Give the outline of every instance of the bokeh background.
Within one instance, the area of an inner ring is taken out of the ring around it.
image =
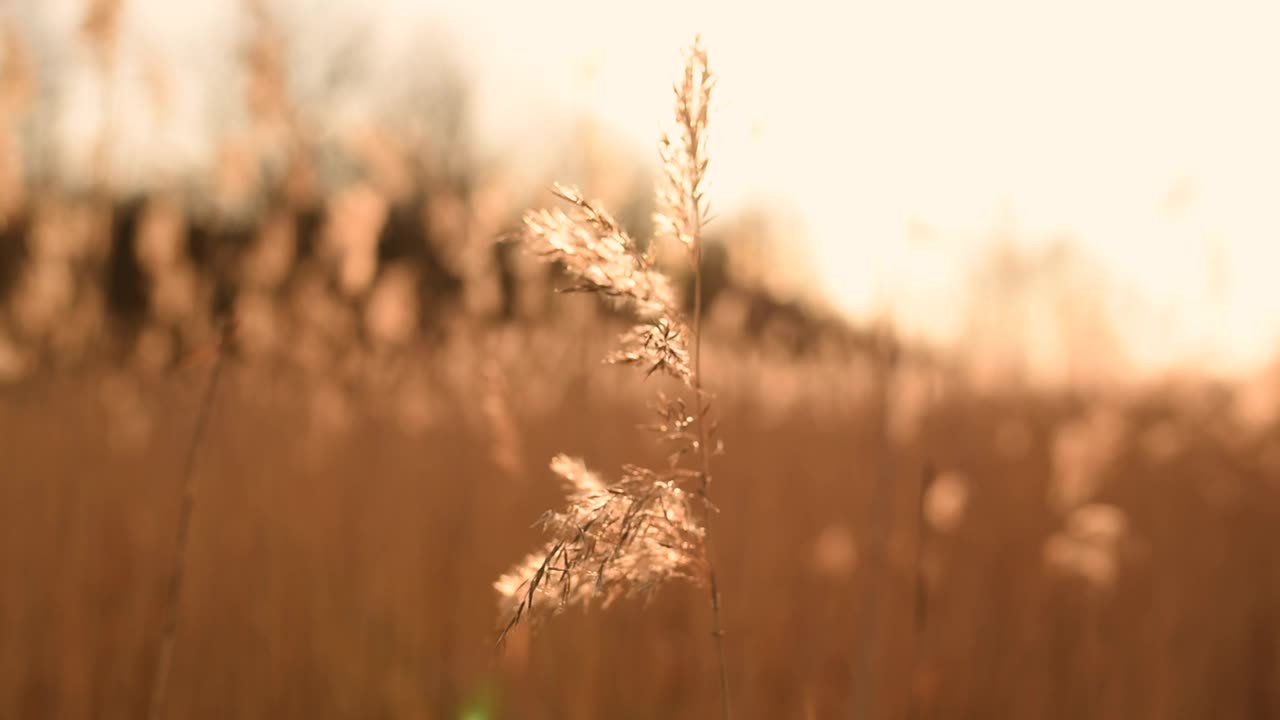
[[[187,454],[215,367],[220,371],[194,464],[197,498],[175,645],[169,718],[705,718],[718,708],[705,591],[674,584],[650,603],[571,611],[494,653],[498,613],[492,581],[539,541],[531,522],[561,498],[546,461],[567,451],[604,470],[661,457],[639,425],[652,387],[599,361],[626,320],[589,298],[556,294],[557,274],[505,242],[525,208],[549,205],[552,179],[579,184],[641,238],[650,234],[655,152],[682,46],[701,31],[721,81],[712,115],[707,362],[727,451],[715,468],[730,675],[739,717],[1267,718],[1280,716],[1280,345],[1280,294],[1271,289],[1280,238],[1280,46],[1271,41],[1280,16],[1264,3],[852,4],[616,3],[378,3],[248,0],[192,6],[148,0],[0,2],[0,718],[143,717],[156,663]]]

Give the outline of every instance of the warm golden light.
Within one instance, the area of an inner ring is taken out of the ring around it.
[[[1270,3],[1016,3],[894,3],[863,7],[807,0],[770,4],[658,1],[637,5],[566,0],[528,5],[484,0],[470,3],[284,3],[285,14],[308,26],[310,53],[321,53],[359,29],[378,82],[325,99],[336,126],[357,126],[381,98],[408,84],[405,60],[432,63],[443,52],[456,53],[472,85],[471,114],[479,146],[523,161],[516,174],[537,181],[557,159],[554,147],[529,148],[531,138],[574,127],[585,112],[641,153],[648,153],[660,124],[670,50],[698,29],[715,45],[723,78],[712,180],[724,211],[759,204],[795,210],[787,242],[809,246],[829,301],[857,317],[893,316],[906,332],[963,348],[991,344],[969,332],[974,270],[1002,242],[1034,255],[1059,242],[1092,266],[1084,289],[1117,342],[1114,370],[1186,366],[1241,371],[1273,355],[1280,326],[1280,295],[1270,288],[1280,242],[1280,101],[1273,90],[1280,80],[1279,10]],[[144,116],[122,124],[115,153],[120,176],[140,178],[213,162],[219,119],[207,89],[221,87],[214,59],[231,51],[239,16],[226,8],[190,9],[142,0],[126,5],[117,104]],[[101,121],[95,72],[87,65],[69,70],[57,131],[68,137],[64,168],[86,167]],[[1079,345],[1052,308],[1010,330],[1029,342]],[[149,111],[147,67],[167,78],[166,118]],[[66,2],[50,23],[55,34],[73,31],[75,14]]]
[[[716,47],[723,78],[716,145],[721,161],[712,171],[718,194],[733,206],[765,200],[796,207],[805,223],[795,234],[810,243],[831,301],[857,316],[891,314],[910,332],[963,347],[975,341],[965,333],[972,269],[1002,241],[1034,253],[1060,241],[1098,267],[1078,294],[1102,298],[1104,315],[1131,370],[1178,366],[1240,370],[1272,357],[1280,335],[1280,299],[1269,278],[1280,257],[1280,98],[1280,47],[1273,40],[1280,10],[1268,3],[1016,3],[893,3],[864,7],[803,0],[762,6],[665,2],[628,9],[605,3],[563,2],[530,11],[512,24],[486,24],[459,12],[460,27],[479,38],[494,103],[505,93],[504,68],[517,68],[544,86],[543,102],[581,102],[643,147],[655,133],[667,49],[697,26]],[[1026,342],[1046,331],[1027,324]],[[583,67],[592,69],[590,84],[578,80]],[[519,130],[494,126],[495,136]]]
[[[1280,296],[1271,280],[1280,259],[1280,6],[1260,3],[776,2],[405,0],[0,0],[0,718],[633,718],[1270,717],[1279,706]]]

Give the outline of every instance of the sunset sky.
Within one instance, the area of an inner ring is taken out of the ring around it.
[[[289,0],[284,14],[303,24],[307,52],[321,53],[355,23],[369,29],[370,98],[437,56],[430,49],[445,39],[471,78],[479,135],[489,149],[530,164],[548,162],[538,137],[586,112],[643,153],[651,148],[670,107],[670,82],[679,65],[678,48],[701,31],[721,80],[713,120],[713,195],[725,213],[759,201],[793,209],[804,223],[795,229],[795,245],[811,253],[830,301],[858,318],[891,314],[909,333],[963,346],[964,302],[976,260],[989,252],[996,235],[1032,248],[1063,240],[1100,269],[1099,291],[1130,363],[1143,368],[1188,364],[1211,369],[1242,369],[1275,356],[1280,338],[1280,293],[1273,278],[1280,263],[1280,7],[1274,2],[952,2],[833,3],[822,0],[607,3],[581,0],[359,3]],[[174,70],[173,130],[136,118],[123,124],[120,161],[177,168],[207,162],[219,124],[218,104],[239,21],[234,2],[205,7],[154,0],[129,0],[121,74],[129,78],[130,57],[163,57]],[[61,129],[74,165],[101,121],[89,71],[68,72]],[[80,3],[57,0],[36,11],[13,0],[1,5],[57,38],[73,31]],[[340,112],[360,114],[361,97],[345,97]]]

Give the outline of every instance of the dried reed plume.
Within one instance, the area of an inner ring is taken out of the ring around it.
[[[544,514],[540,523],[551,539],[495,583],[506,622],[498,643],[522,620],[552,614],[572,603],[599,598],[606,604],[623,596],[647,596],[666,580],[706,578],[711,598],[713,631],[719,664],[722,716],[731,717],[718,585],[711,552],[710,460],[714,429],[709,419],[709,396],[703,390],[700,346],[702,311],[702,227],[709,217],[703,182],[708,163],[706,133],[709,98],[715,83],[699,38],[686,52],[683,75],[675,86],[675,129],[659,141],[663,172],[656,191],[655,238],[643,250],[605,209],[574,188],[556,185],[553,193],[567,203],[568,210],[538,210],[524,215],[523,244],[546,261],[559,263],[574,282],[565,290],[595,293],[632,312],[639,322],[619,339],[619,348],[607,357],[608,362],[638,366],[647,377],[660,372],[682,383],[693,400],[659,394],[656,408],[660,421],[647,428],[673,447],[668,467],[658,470],[626,465],[619,481],[609,484],[579,460],[562,455],[552,460],[551,469],[568,484],[568,508]],[[658,269],[655,259],[658,244],[675,239],[691,259],[695,281],[691,327],[681,313],[670,280]]]

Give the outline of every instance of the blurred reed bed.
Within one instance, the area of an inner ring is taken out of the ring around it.
[[[1275,524],[1280,518],[1280,423],[1237,416],[1241,392],[1160,386],[1124,394],[977,392],[959,378],[923,374],[922,406],[888,433],[874,386],[817,399],[821,380],[841,381],[844,368],[760,358],[759,378],[804,377],[804,384],[726,383],[719,387],[723,438],[734,451],[719,459],[719,532],[729,660],[738,714],[745,717],[828,717],[846,714],[865,629],[853,609],[873,581],[879,591],[874,717],[902,717],[912,696],[925,717],[1009,715],[1039,717],[1269,717],[1277,702]],[[660,462],[660,451],[636,440],[630,425],[648,422],[632,384],[595,369],[611,333],[568,340],[556,332],[511,330],[445,349],[415,349],[400,382],[318,388],[302,374],[231,362],[208,430],[169,707],[180,717],[455,717],[482,705],[494,717],[706,717],[718,706],[711,647],[689,639],[705,631],[704,598],[695,588],[669,586],[647,604],[621,598],[608,613],[574,608],[532,635],[517,631],[496,661],[492,580],[539,537],[528,521],[560,496],[542,461],[556,452],[588,453],[602,463]],[[158,376],[107,368],[79,374],[45,375],[0,390],[0,447],[6,460],[0,568],[0,714],[15,717],[136,717],[145,705],[178,489],[173,483],[202,387],[184,372]],[[886,436],[895,459],[890,507],[894,519],[876,562],[877,457]],[[928,586],[928,640],[917,652],[914,603],[921,561]],[[1086,435],[1106,448],[1104,461],[1060,450]],[[1081,472],[1093,490],[1068,508],[1058,500]],[[733,378],[736,355],[708,353],[708,372]],[[920,509],[918,475],[927,463],[938,470]],[[530,365],[531,347],[560,360],[553,368]],[[930,526],[929,545],[917,552],[919,514]]]
[[[0,87],[0,379],[16,380],[38,372],[107,359],[153,372],[174,366],[211,345],[219,318],[233,315],[239,325],[237,353],[319,371],[356,363],[349,355],[385,355],[416,342],[434,343],[493,323],[567,321],[588,325],[604,311],[587,303],[551,303],[554,270],[494,239],[519,227],[521,209],[535,203],[546,183],[519,182],[517,159],[483,157],[470,137],[463,79],[444,56],[431,55],[410,103],[370,109],[366,120],[337,125],[295,79],[325,68],[296,67],[300,39],[287,33],[279,2],[243,0],[238,53],[232,59],[226,113],[239,119],[222,127],[210,174],[196,177],[163,173],[139,177],[114,146],[120,116],[163,124],[175,69],[143,63],[144,92],[123,95],[115,80],[126,58],[120,36],[129,26],[129,2],[87,1],[62,57],[34,40],[33,25],[20,14],[1,18]],[[797,350],[841,325],[827,312],[821,321],[778,262],[783,225],[759,208],[720,221],[707,232],[705,291],[711,323],[754,334],[779,331]],[[571,180],[591,180],[594,198],[616,209],[618,219],[640,236],[649,235],[655,202],[648,170],[613,151],[588,122],[582,137],[565,146],[554,172]],[[65,81],[54,61],[85,63],[101,106],[91,159],[69,171],[49,124]],[[120,115],[122,97],[146,105],[137,114]],[[674,267],[677,289],[693,281],[686,268]],[[309,92],[341,94],[343,87],[323,85]]]

